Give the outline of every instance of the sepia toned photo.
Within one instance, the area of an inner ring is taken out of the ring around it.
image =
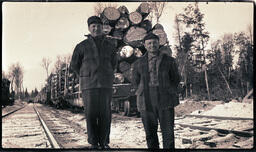
[[[251,150],[255,148],[254,142],[253,75],[254,25],[254,1],[237,2],[233,1],[200,1],[176,2],[172,1],[116,2],[65,2],[43,1],[17,2],[5,1],[2,5],[2,81],[1,104],[2,112],[1,149],[24,149],[47,150],[52,149],[88,151],[101,150],[109,151],[114,150],[146,150],[155,151],[161,149],[172,151],[176,149],[217,149]]]

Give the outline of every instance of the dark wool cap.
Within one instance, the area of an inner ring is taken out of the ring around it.
[[[90,24],[94,23],[103,24],[103,23],[99,17],[97,16],[90,16],[92,17],[88,18],[87,23],[89,27],[90,25]]]
[[[151,39],[155,39],[159,40],[159,37],[156,35],[150,32],[150,33],[147,34],[144,38],[144,42],[147,40]]]

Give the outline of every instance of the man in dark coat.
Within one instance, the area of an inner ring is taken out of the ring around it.
[[[116,55],[116,47],[113,39],[111,39],[103,34],[103,27],[102,22],[100,18],[96,16],[93,16],[88,19],[88,26],[90,33],[88,36],[88,38],[76,45],[72,57],[71,63],[71,67],[76,73],[79,77],[80,88],[82,91],[82,97],[85,109],[86,119],[87,124],[88,142],[92,145],[91,148],[109,148],[109,138],[111,122],[111,109],[112,89],[114,74],[114,70],[117,62]]]
[[[147,51],[144,55],[133,64],[132,72],[133,78],[133,84],[136,89],[137,101],[137,106],[139,111],[140,111],[145,132],[146,133],[147,147],[151,149],[159,149],[159,142],[157,134],[158,126],[158,121],[159,119],[163,140],[163,149],[174,149],[174,107],[179,104],[179,100],[177,94],[177,87],[180,81],[180,76],[174,58],[171,57],[159,51],[159,37],[151,33],[144,38],[144,45]]]

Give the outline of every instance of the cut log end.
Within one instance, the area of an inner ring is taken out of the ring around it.
[[[115,73],[114,76],[114,83],[118,84],[119,83],[123,83],[124,82],[124,78],[123,74],[119,73]]]
[[[141,23],[142,19],[142,18],[141,14],[135,11],[135,12],[130,13],[129,16],[129,20],[135,25]]]
[[[131,55],[132,57],[132,55],[134,51],[133,47],[132,47],[128,45],[121,47],[119,54],[121,58],[129,58]]]
[[[144,38],[145,37],[147,32],[144,28],[133,26],[127,31],[127,32],[124,37],[124,41],[130,45],[134,47],[140,47],[142,45],[141,42]]]
[[[108,7],[104,9],[103,14],[108,20],[113,21],[114,21],[120,18],[120,12],[116,9],[113,7]]]

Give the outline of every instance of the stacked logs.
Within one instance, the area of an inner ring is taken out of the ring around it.
[[[117,40],[117,45],[118,49],[117,52],[119,59],[117,69],[117,73],[115,74],[115,78],[114,83],[124,83],[131,82],[131,65],[135,60],[143,55],[146,51],[143,45],[143,40],[147,33],[151,32],[159,36],[160,49],[170,54],[171,52],[170,48],[168,44],[167,36],[162,25],[157,23],[153,28],[151,21],[145,18],[149,15],[151,10],[149,4],[143,1],[139,6],[134,12],[129,13],[129,11],[126,6],[121,6],[117,9],[113,7],[106,7],[100,15],[103,23],[103,30],[104,34]]]

